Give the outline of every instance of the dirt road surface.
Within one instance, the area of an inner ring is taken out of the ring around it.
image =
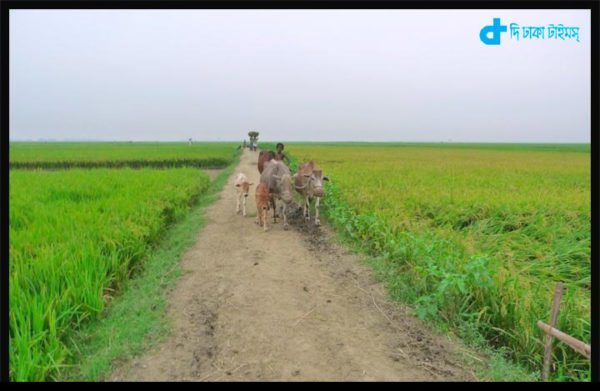
[[[208,221],[194,245],[182,258],[184,274],[170,293],[170,315],[173,326],[172,333],[157,347],[131,362],[123,364],[114,371],[110,380],[141,381],[342,381],[347,380],[416,381],[463,381],[476,380],[471,370],[464,367],[457,353],[458,345],[447,337],[433,333],[427,325],[413,317],[406,308],[389,300],[382,286],[358,257],[339,245],[327,225],[317,228],[304,222],[297,210],[292,211],[289,230],[284,232],[280,218],[275,225],[269,213],[270,230],[265,232],[255,224],[254,188],[260,180],[256,165],[258,152],[245,151],[238,166],[217,200],[206,211]],[[248,216],[244,217],[235,213],[235,193],[233,182],[238,172],[243,172],[254,183],[247,201]]]

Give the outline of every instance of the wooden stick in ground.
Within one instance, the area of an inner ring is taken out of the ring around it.
[[[590,360],[591,354],[591,347],[583,342],[560,331],[560,330],[551,327],[542,321],[537,322],[538,327],[548,334],[558,339],[568,345],[575,350]]]
[[[552,335],[548,334],[547,333],[546,338],[544,356],[544,361],[542,377],[542,381],[546,382],[548,380],[552,358],[552,345],[553,339]],[[552,305],[550,323],[550,325],[553,329],[556,325],[559,310],[560,302],[563,292],[563,283],[559,282],[556,286]]]

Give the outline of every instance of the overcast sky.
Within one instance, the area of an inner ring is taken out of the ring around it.
[[[114,10],[10,10],[10,140],[38,139],[157,140],[242,140],[252,128],[259,131],[263,140],[315,140],[517,142],[590,142],[590,10]],[[482,26],[492,24],[492,18],[499,17],[503,25],[547,26],[552,23],[580,27],[580,40],[511,40],[508,32],[501,35],[501,45],[484,45],[478,37]]]

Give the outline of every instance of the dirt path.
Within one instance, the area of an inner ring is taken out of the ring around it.
[[[455,352],[456,345],[443,336],[436,335],[399,305],[388,300],[382,287],[357,257],[335,243],[327,227],[305,226],[296,211],[292,214],[290,231],[284,231],[281,222],[272,225],[266,234],[255,223],[254,185],[248,198],[248,217],[235,214],[234,177],[241,171],[257,184],[259,177],[256,167],[257,153],[246,151],[218,200],[207,209],[208,222],[198,237],[197,243],[183,256],[182,267],[186,272],[170,294],[170,315],[173,320],[173,333],[154,350],[116,370],[110,380],[154,380],[158,381],[273,380],[311,381],[374,380],[474,380],[471,370],[462,368]]]

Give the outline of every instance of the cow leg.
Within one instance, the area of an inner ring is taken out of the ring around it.
[[[246,197],[243,195],[242,194],[243,202],[242,200],[243,206],[243,215],[245,218],[246,214],[246,201],[247,197]]]
[[[308,221],[310,220],[310,206],[308,194],[307,196],[306,194],[304,202],[305,200],[304,212],[305,220]]]
[[[284,201],[282,211],[284,221],[284,225],[283,226],[284,230],[288,230],[287,213],[286,214],[287,205]]]
[[[307,218],[306,217],[307,213],[306,211],[307,209],[306,204],[306,200],[305,198],[302,204],[303,208],[303,217]]]
[[[319,226],[320,225],[319,212],[320,197],[318,197],[316,198],[315,207],[315,225]]]
[[[276,217],[277,219],[276,208],[276,202],[274,197],[271,198],[271,203],[273,210],[273,223],[277,223]]]
[[[240,195],[238,192],[236,200],[236,213],[239,214],[240,212]]]
[[[264,208],[262,212],[263,216],[262,218],[263,220],[263,229],[266,233],[267,229],[267,210],[265,209]]]

